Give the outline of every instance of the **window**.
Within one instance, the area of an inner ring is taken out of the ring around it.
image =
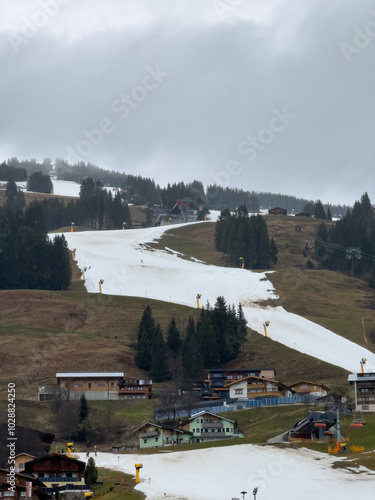
[[[148,443],[147,442],[147,438],[145,439],[144,440],[144,444]]]
[[[88,386],[89,390],[91,390],[91,384],[89,381]]]
[[[228,377],[228,380],[233,380],[233,375],[228,375],[227,379]]]
[[[369,405],[362,405],[362,410],[369,410]]]
[[[196,421],[196,423],[199,423],[199,418],[197,418]]]
[[[23,469],[24,467],[24,463],[19,463],[19,469]]]
[[[100,387],[105,387],[105,384],[103,383],[97,383],[97,386]]]
[[[20,494],[21,497],[26,497],[26,491],[21,491]]]
[[[226,432],[229,432],[230,429],[228,428],[226,428]]]
[[[158,442],[158,437],[155,437],[155,442]]]
[[[111,386],[111,388],[114,388],[114,383],[112,381]]]
[[[14,495],[12,491],[4,491],[4,497],[13,497]]]
[[[235,394],[243,394],[243,389],[235,389]]]
[[[237,379],[242,379],[243,377],[243,375],[237,375]]]
[[[82,384],[75,384],[75,387],[82,387]]]

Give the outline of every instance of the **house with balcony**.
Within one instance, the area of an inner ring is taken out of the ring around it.
[[[10,470],[0,469],[0,498],[7,498],[7,500],[26,500],[26,498],[30,498],[32,500],[46,500],[51,497],[43,490],[43,483],[36,478],[28,476],[20,473],[16,473],[10,477]],[[14,486],[10,483],[15,479],[15,484]]]
[[[67,400],[79,400],[83,393],[87,400],[106,400],[149,399],[152,397],[152,380],[141,380],[131,377],[125,377],[124,372],[58,372],[56,375],[57,385],[39,387],[38,401],[44,401],[53,400],[57,398]]]
[[[126,377],[118,382],[118,399],[122,400],[135,399],[152,399],[152,380],[146,380],[138,379],[131,377]]]
[[[293,394],[290,388],[284,384],[274,379],[270,379],[254,376],[249,376],[242,379],[228,383],[227,386],[229,393],[229,398],[234,399],[247,399],[259,397],[291,397]]]
[[[303,395],[307,394],[313,396],[319,397],[323,397],[327,395],[330,390],[327,386],[315,382],[311,382],[303,380],[300,380],[289,386],[292,391],[299,395]]]
[[[371,412],[375,412],[375,372],[370,372],[368,373],[363,373],[351,374],[348,376],[348,380],[351,385],[354,385],[355,407],[355,411]]]
[[[50,493],[75,490],[82,491],[88,491],[89,487],[85,484],[84,473],[86,465],[84,462],[55,452],[49,455],[37,458],[33,460],[26,462],[24,468],[24,473],[33,476],[43,483],[46,492]]]
[[[179,424],[179,428],[180,428],[191,433],[195,443],[219,440],[228,439],[245,436],[242,432],[235,428],[235,422],[227,418],[208,411],[201,411]]]
[[[204,400],[210,400],[227,399],[229,396],[228,384],[241,380],[249,376],[255,376],[267,379],[272,379],[275,377],[276,373],[274,369],[266,368],[260,369],[214,369],[206,371],[204,380],[200,381],[198,380],[193,383],[193,393],[199,396]]]
[[[147,422],[134,430],[133,432],[138,434],[139,438],[139,445],[141,449],[188,443],[193,442],[193,437],[191,432],[167,424],[159,423]]]
[[[60,386],[61,390],[69,394],[69,399],[79,399],[83,393],[84,393],[87,400],[109,400],[118,399],[118,382],[124,378],[124,372],[56,372],[57,385]]]

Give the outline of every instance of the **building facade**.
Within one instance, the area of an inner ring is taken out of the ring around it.
[[[29,461],[25,463],[24,472],[33,476],[43,483],[47,492],[50,493],[57,491],[74,490],[86,490],[90,489],[85,484],[84,474],[86,463],[79,460],[57,453],[52,454]]]
[[[248,399],[258,397],[291,397],[293,394],[289,387],[273,379],[269,379],[253,376],[249,376],[244,379],[232,382],[227,385],[229,392],[229,398],[234,399]]]
[[[139,445],[141,449],[188,443],[193,443],[192,434],[181,429],[172,426],[159,423],[147,422],[133,431],[133,432],[138,433],[139,439]]]
[[[301,380],[290,385],[290,387],[295,393],[299,395],[308,394],[313,396],[322,397],[327,395],[330,390],[327,386],[313,382],[305,381],[306,380]]]
[[[193,392],[204,400],[210,400],[227,399],[229,396],[228,384],[237,381],[242,380],[249,376],[254,376],[269,379],[274,379],[276,373],[274,369],[266,368],[262,369],[215,369],[206,371],[204,380],[196,381],[193,384]]]
[[[375,373],[369,372],[371,373],[364,373],[350,374],[348,377],[348,381],[354,386],[355,406],[355,411],[375,412]]]
[[[9,471],[4,469],[0,469],[0,498],[10,500],[26,500],[26,498],[33,500],[46,500],[51,497],[43,490],[43,484],[36,478],[27,476],[23,474],[17,473],[10,475]],[[15,484],[13,485],[13,480]]]
[[[53,400],[55,397],[66,400],[79,400],[83,393],[87,400],[150,399],[152,396],[152,380],[141,380],[130,377],[125,377],[124,372],[58,372],[56,375],[57,384],[52,386],[46,386],[40,387],[38,397],[39,401]]]
[[[243,433],[235,429],[235,423],[234,421],[208,411],[203,411],[194,415],[185,421],[181,423],[179,427],[185,431],[189,431],[192,435],[193,441],[197,443],[218,440],[229,439],[237,437],[244,437]]]

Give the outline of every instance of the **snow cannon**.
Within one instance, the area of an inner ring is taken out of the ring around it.
[[[264,327],[265,337],[267,337],[267,327],[269,326],[270,322],[271,321],[265,321],[263,325]]]
[[[140,469],[144,466],[140,463],[136,464],[135,463],[136,472],[136,476],[135,480],[136,484],[140,483],[140,476],[139,478],[140,471],[139,473]]]

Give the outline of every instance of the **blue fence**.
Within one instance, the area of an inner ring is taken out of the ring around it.
[[[167,420],[174,416],[176,418],[184,418],[193,415],[202,411],[209,411],[217,413],[222,413],[228,411],[240,410],[252,408],[256,408],[270,406],[286,405],[300,403],[306,403],[306,396],[292,396],[294,397],[265,398],[244,400],[242,401],[237,401],[232,399],[226,401],[226,405],[223,401],[202,402],[193,409],[189,410],[183,409],[176,410],[172,416],[169,412],[155,410],[154,417],[158,420]],[[318,397],[309,396],[309,402],[313,402]]]

